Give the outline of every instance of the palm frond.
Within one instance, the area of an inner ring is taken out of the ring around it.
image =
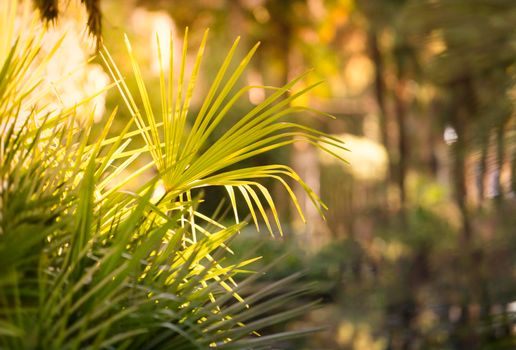
[[[101,51],[101,56],[117,85],[154,161],[156,168],[172,198],[188,198],[193,190],[209,186],[222,186],[226,188],[238,223],[238,210],[236,204],[236,194],[241,193],[257,227],[259,217],[264,221],[270,234],[274,231],[264,208],[270,208],[276,225],[281,233],[279,216],[269,191],[254,179],[270,178],[280,182],[286,189],[302,217],[296,197],[285,178],[289,178],[301,184],[314,204],[321,214],[325,206],[291,168],[277,165],[230,170],[232,166],[263,153],[298,142],[306,142],[336,156],[326,145],[344,149],[341,141],[307,127],[284,120],[291,114],[312,111],[307,108],[291,106],[292,102],[318,85],[314,84],[292,94],[291,90],[305,75],[300,76],[281,88],[262,87],[273,91],[271,95],[261,103],[253,108],[228,129],[212,144],[207,144],[210,138],[228,116],[232,108],[242,95],[253,87],[240,88],[233,96],[231,93],[259,45],[253,47],[232,72],[228,71],[240,39],[234,42],[210,86],[197,115],[191,115],[189,108],[206,45],[208,30],[204,35],[197,53],[189,81],[185,82],[188,33],[186,29],[179,65],[178,82],[174,81],[176,63],[173,53],[170,57],[168,83],[166,79],[159,37],[157,39],[161,70],[160,79],[161,113],[154,113],[143,77],[130,44],[126,37],[126,44],[143,107],[141,109],[106,48]],[[183,131],[188,122],[192,127],[188,134]],[[170,50],[175,45],[171,41]]]

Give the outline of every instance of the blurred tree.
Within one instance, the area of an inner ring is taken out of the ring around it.
[[[513,28],[516,17],[516,9],[513,1],[465,0],[442,1],[413,1],[406,8],[403,16],[404,30],[417,48],[421,50],[432,41],[439,40],[442,46],[439,52],[429,59],[429,66],[426,75],[440,90],[447,103],[444,119],[456,136],[450,149],[453,162],[452,176],[456,202],[461,212],[462,226],[461,244],[465,261],[462,267],[468,277],[464,285],[458,332],[454,334],[460,348],[477,348],[479,341],[478,321],[488,319],[493,300],[488,289],[488,277],[482,267],[486,258],[486,250],[475,246],[477,239],[474,231],[471,207],[476,193],[481,205],[489,197],[495,197],[501,200],[505,191],[501,184],[501,176],[507,162],[506,134],[510,119],[514,117],[514,102],[510,100],[509,92],[514,86],[514,66],[516,62],[516,37]],[[474,302],[482,305],[480,318],[476,317],[471,307]]]
[[[408,2],[404,0],[375,1],[375,0],[359,3],[359,8],[368,21],[369,40],[369,51],[371,58],[375,65],[375,78],[374,89],[380,116],[380,126],[382,130],[382,141],[388,151],[390,167],[390,182],[396,184],[399,195],[399,208],[400,218],[402,223],[406,221],[407,196],[406,191],[406,179],[409,166],[409,136],[407,132],[412,97],[408,87],[411,80],[418,80],[419,68],[415,50],[401,27],[403,9]],[[387,45],[380,42],[382,36],[389,36],[391,42]],[[387,73],[393,77],[388,85],[386,78]],[[392,100],[393,108],[388,107],[388,98]],[[391,126],[395,126],[393,131]]]
[[[454,129],[457,135],[457,145],[454,151],[457,203],[466,202],[477,190],[480,201],[488,198],[490,192],[495,196],[502,197],[504,191],[501,187],[500,176],[507,161],[507,150],[512,151],[505,143],[507,136],[507,129],[514,114],[514,96],[510,97],[510,91],[515,87],[516,39],[513,28],[516,17],[516,9],[513,1],[506,0],[444,1],[426,1],[418,0],[407,8],[404,17],[404,29],[411,35],[413,43],[420,49],[431,41],[439,40],[442,46],[441,50],[429,59],[426,75],[434,84],[441,88],[443,96],[450,96],[448,103],[451,112],[447,121]],[[475,170],[464,169],[467,156],[479,150],[481,154],[477,175],[479,181],[473,181],[468,185],[466,177]],[[494,177],[492,188],[488,189],[488,161],[489,149],[492,144],[496,150],[493,155],[495,166],[491,173]],[[464,223],[464,235],[470,235],[468,224]],[[458,205],[466,211],[466,203]]]

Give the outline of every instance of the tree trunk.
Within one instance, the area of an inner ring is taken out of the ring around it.
[[[482,207],[484,199],[486,198],[486,189],[488,174],[487,167],[488,163],[489,145],[489,132],[485,131],[484,135],[482,135],[481,150],[481,156],[479,164],[478,183],[478,199],[479,207]]]
[[[378,40],[378,34],[375,29],[371,29],[368,36],[369,50],[370,56],[375,68],[374,81],[374,93],[378,109],[378,113],[379,121],[381,142],[385,148],[387,154],[388,170],[387,178],[385,180],[384,190],[382,194],[386,207],[389,208],[389,203],[387,193],[390,184],[395,185],[395,168],[392,155],[391,142],[389,136],[388,128],[389,122],[388,123],[389,115],[387,110],[386,99],[387,89],[384,77],[384,63]]]
[[[506,122],[505,120],[497,127],[496,140],[497,160],[495,178],[494,184],[495,188],[496,197],[496,202],[499,206],[502,202],[504,197],[504,190],[503,185],[501,181],[501,177],[503,170],[504,164],[506,160],[505,155],[505,128]]]
[[[456,93],[453,111],[449,120],[457,135],[457,141],[452,145],[453,168],[453,173],[452,171],[455,200],[461,213],[462,221],[462,238],[465,243],[469,243],[472,235],[472,229],[468,209],[467,199],[468,195],[466,173],[466,159],[468,150],[470,131],[468,127],[470,119],[475,116],[476,110],[475,96],[471,79],[468,76],[451,84],[450,89]]]
[[[397,125],[398,135],[398,172],[396,178],[399,192],[400,204],[400,217],[404,227],[406,223],[406,181],[407,165],[408,153],[406,129],[406,102],[404,98],[406,81],[400,75],[395,91],[395,105]]]
[[[511,161],[510,159],[511,165],[511,180],[510,189],[513,194],[516,194],[516,149],[513,149],[512,152]]]
[[[389,137],[387,129],[387,117],[388,119],[386,104],[386,85],[383,76],[384,68],[383,59],[380,51],[377,34],[373,29],[369,34],[368,38],[369,42],[370,56],[375,68],[374,83],[374,91],[379,114],[379,121],[381,132],[381,141],[386,150],[390,150],[389,143]]]

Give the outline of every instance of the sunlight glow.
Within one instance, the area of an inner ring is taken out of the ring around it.
[[[332,151],[349,161],[350,165],[343,164],[344,169],[352,174],[355,178],[367,181],[375,181],[384,179],[387,174],[387,166],[388,162],[387,153],[383,145],[364,137],[347,134],[336,136],[345,142],[346,147],[352,151],[347,152],[328,146]],[[322,163],[327,165],[332,164],[342,164],[326,154],[319,152]]]
[[[254,88],[249,90],[249,101],[253,104],[257,105],[264,101],[266,95],[264,88]],[[252,86],[259,86],[263,85],[263,81],[262,76],[257,70],[249,69],[247,76],[248,84]]]
[[[458,136],[454,128],[448,125],[445,129],[443,134],[443,138],[446,144],[449,145],[453,144],[454,143],[458,140]]]

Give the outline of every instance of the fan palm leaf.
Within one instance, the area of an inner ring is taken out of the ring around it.
[[[238,221],[235,193],[241,193],[257,227],[259,216],[263,219],[269,231],[274,232],[264,209],[270,208],[276,224],[281,233],[280,220],[269,190],[254,180],[268,178],[279,181],[285,188],[303,218],[297,199],[285,178],[289,178],[302,185],[312,202],[321,213],[325,206],[316,195],[291,168],[283,165],[271,165],[229,170],[234,165],[263,153],[298,142],[307,142],[340,158],[326,146],[330,145],[345,150],[342,142],[330,136],[307,127],[284,120],[289,115],[301,112],[318,112],[290,104],[320,83],[315,84],[292,94],[291,89],[305,77],[301,76],[281,88],[259,86],[273,91],[271,95],[244,115],[212,144],[207,144],[215,130],[221,127],[222,123],[241,96],[250,89],[259,87],[247,86],[230,95],[259,45],[253,47],[232,72],[228,71],[240,39],[235,41],[219,69],[196,116],[192,116],[189,109],[206,45],[208,30],[204,35],[197,53],[190,77],[185,90],[186,63],[188,39],[187,28],[179,63],[174,62],[173,41],[169,43],[171,53],[168,70],[163,65],[160,40],[157,38],[161,69],[160,78],[161,114],[153,110],[142,74],[128,39],[126,43],[143,108],[140,107],[106,48],[101,51],[101,55],[118,86],[120,92],[143,137],[149,152],[171,198],[189,198],[193,190],[210,186],[224,186],[227,190]],[[183,132],[188,123],[192,126],[188,133]],[[179,72],[175,73],[175,64],[179,64]],[[175,84],[174,74],[178,74],[179,78]],[[166,69],[169,73],[167,82],[165,76]]]

